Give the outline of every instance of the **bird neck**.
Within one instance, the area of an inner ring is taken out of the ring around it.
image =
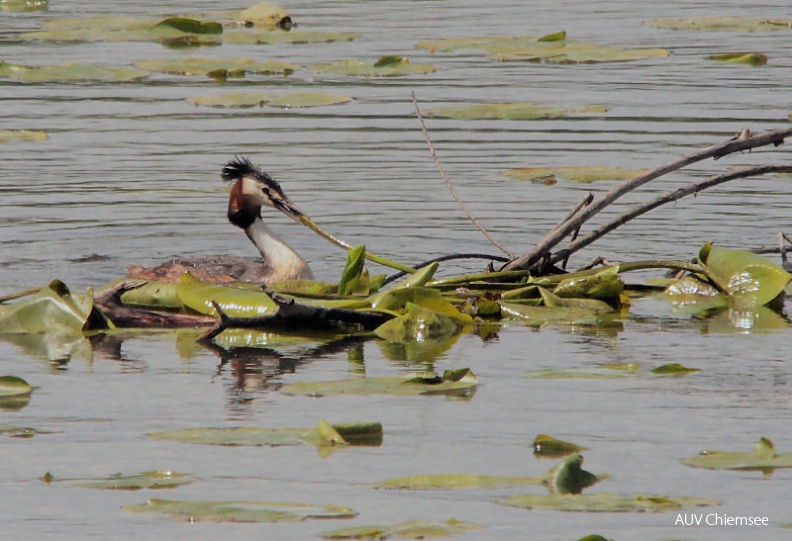
[[[273,272],[269,280],[273,281],[301,278],[313,278],[312,274],[306,262],[284,241],[279,237],[262,221],[260,217],[256,216],[252,223],[244,231],[259,251]]]

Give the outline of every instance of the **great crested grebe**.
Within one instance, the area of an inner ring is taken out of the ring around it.
[[[314,278],[306,262],[284,241],[277,236],[261,219],[261,207],[265,205],[279,210],[299,224],[303,214],[285,195],[277,182],[264,171],[256,167],[247,158],[237,157],[224,166],[221,175],[224,181],[235,182],[230,193],[228,209],[228,219],[233,225],[242,228],[261,254],[262,259],[224,255],[209,255],[192,259],[176,259],[155,267],[130,266],[126,269],[130,278],[173,282],[188,271],[201,280],[217,284],[239,281],[259,283],[268,283],[291,279]]]

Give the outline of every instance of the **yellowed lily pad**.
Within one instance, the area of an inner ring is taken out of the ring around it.
[[[748,52],[736,52],[734,53],[726,53],[710,55],[706,57],[706,59],[730,64],[740,64],[754,66],[762,66],[768,64],[768,57],[762,53]]]
[[[270,98],[268,94],[263,92],[248,92],[246,93],[232,92],[225,93],[193,96],[186,100],[195,105],[224,108],[243,108],[262,107]]]
[[[247,74],[272,74],[287,75],[299,69],[298,65],[281,61],[258,62],[250,58],[232,59],[220,59],[198,58],[194,57],[174,60],[167,60],[153,59],[137,61],[135,65],[138,69],[179,75],[209,75],[214,72],[223,72],[240,76]]]
[[[0,143],[20,141],[31,142],[43,142],[48,139],[47,132],[35,130],[0,130]]]
[[[148,76],[150,72],[140,69],[136,69],[80,64],[72,64],[44,66],[26,66],[0,62],[0,77],[26,83],[59,82],[126,82],[135,81]]]
[[[792,468],[792,453],[777,454],[773,442],[767,438],[763,437],[754,445],[752,452],[740,452],[704,451],[696,456],[684,458],[682,462],[693,467],[710,469],[771,471],[777,468]]]
[[[274,107],[291,108],[316,107],[342,104],[353,100],[351,97],[338,94],[329,94],[309,92],[302,92],[283,95],[270,99],[267,104]]]
[[[261,26],[270,28],[274,28],[280,25],[284,19],[289,17],[288,13],[279,6],[269,2],[262,2],[238,12],[235,16],[236,20],[246,26]]]
[[[445,394],[449,395],[470,393],[475,389],[478,383],[478,378],[467,368],[457,370],[446,370],[442,376],[438,376],[433,373],[421,373],[400,377],[361,378],[335,381],[313,382],[300,382],[282,387],[281,392],[285,394],[320,397],[349,394],[362,396],[380,394],[399,396],[411,396]]]
[[[402,539],[430,539],[445,538],[457,533],[482,529],[483,526],[458,521],[454,519],[450,519],[444,522],[429,522],[420,520],[410,521],[395,525],[365,525],[333,530],[322,534],[322,538],[331,540],[348,539],[384,539],[392,537]]]
[[[775,19],[752,17],[714,16],[694,17],[684,19],[672,18],[662,18],[644,21],[646,25],[661,28],[665,28],[677,30],[708,31],[747,32],[759,32],[789,30],[792,25],[792,19]]]
[[[80,487],[110,490],[121,490],[132,491],[144,489],[163,489],[174,488],[191,483],[198,479],[190,475],[177,473],[169,470],[155,470],[133,475],[127,475],[117,474],[101,479],[58,479],[49,474],[48,482],[66,481]]]
[[[673,511],[711,506],[720,504],[719,500],[704,498],[674,497],[655,495],[618,495],[603,493],[589,495],[570,494],[532,495],[518,496],[496,500],[498,504],[529,509],[538,509],[562,511],[595,512],[656,512]]]
[[[590,166],[586,167],[562,167],[550,168],[538,167],[518,168],[502,171],[503,175],[516,180],[527,180],[543,184],[554,184],[560,181],[565,182],[588,183],[613,180],[626,180],[645,172],[645,170],[613,167],[603,167]]]
[[[357,514],[349,508],[331,504],[320,506],[304,504],[258,501],[183,501],[159,499],[149,499],[146,503],[139,505],[130,505],[121,507],[124,511],[143,513],[155,513],[171,515],[175,519],[196,522],[208,521],[215,522],[294,522],[309,519],[328,519],[351,518]]]
[[[373,64],[368,64],[360,60],[348,59],[333,63],[320,63],[312,65],[311,69],[325,73],[356,76],[373,77],[391,77],[431,73],[438,70],[435,66],[412,63],[407,58],[399,57],[383,57]]]
[[[383,434],[382,424],[378,423],[330,424],[322,421],[314,428],[254,428],[250,427],[230,428],[200,428],[151,433],[147,435],[152,439],[187,443],[232,446],[290,446],[308,444],[317,446],[326,445],[381,445]]]
[[[596,114],[607,112],[607,107],[599,105],[593,105],[574,108],[566,108],[557,106],[541,105],[529,103],[495,103],[491,104],[484,104],[461,106],[430,108],[425,111],[426,116],[467,120],[481,120],[494,119],[517,120],[551,119],[577,115]]]

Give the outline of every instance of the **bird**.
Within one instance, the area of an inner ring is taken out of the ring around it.
[[[313,279],[313,274],[307,262],[290,246],[267,226],[262,219],[261,208],[267,206],[278,210],[299,224],[305,214],[287,198],[277,181],[246,158],[237,156],[223,167],[221,176],[224,181],[233,183],[229,198],[227,217],[230,222],[243,230],[261,254],[261,258],[226,255],[207,255],[195,258],[177,258],[155,267],[132,265],[127,268],[127,277],[134,279],[174,282],[186,272],[205,282],[215,284],[227,284],[233,282],[244,282],[269,284],[284,280],[301,279]]]

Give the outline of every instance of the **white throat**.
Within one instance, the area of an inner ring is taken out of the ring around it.
[[[284,241],[280,238],[262,221],[260,217],[256,217],[252,224],[245,229],[246,234],[257,248],[267,263],[272,273],[268,281],[275,281],[301,278],[312,279],[313,275],[306,262]]]

